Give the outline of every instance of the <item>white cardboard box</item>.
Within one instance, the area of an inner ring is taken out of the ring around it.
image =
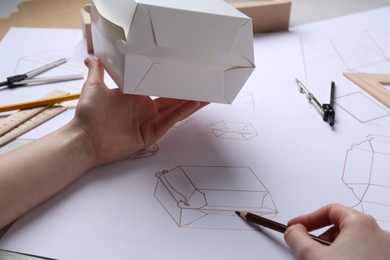
[[[223,0],[92,0],[92,4],[87,7],[91,15],[93,44],[95,55],[101,59],[105,68],[121,90],[126,93],[193,100],[222,103],[232,103],[234,99],[254,69],[253,40],[252,23],[251,19]]]

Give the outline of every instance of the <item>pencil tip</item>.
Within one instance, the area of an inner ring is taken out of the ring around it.
[[[236,214],[240,217],[244,219],[246,219],[247,212],[243,211],[235,211]]]

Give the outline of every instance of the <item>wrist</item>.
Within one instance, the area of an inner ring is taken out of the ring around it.
[[[77,157],[77,159],[71,159],[78,161],[77,165],[82,165],[85,171],[94,167],[97,166],[96,153],[94,145],[88,133],[79,125],[75,119],[74,119],[61,129],[59,130],[65,135],[65,139],[68,144],[69,154]]]

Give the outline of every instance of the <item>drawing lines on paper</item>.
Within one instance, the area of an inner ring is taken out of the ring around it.
[[[56,76],[78,74],[83,73],[81,74],[86,74],[86,69],[84,66],[83,58],[74,54],[56,50],[55,50],[34,54],[22,57],[19,58],[17,65],[15,69],[15,74],[25,73],[32,70],[62,58],[67,58],[67,62],[53,69],[43,73],[42,76]],[[82,84],[75,84],[73,80],[68,82],[67,81],[54,83],[57,85],[64,87],[69,90],[75,90],[80,91]]]
[[[246,91],[244,90],[243,90],[239,92],[239,93],[232,104],[232,105],[236,106],[250,110],[255,110],[256,108],[254,96],[254,94]]]
[[[49,50],[51,51],[42,52],[21,57],[19,59],[15,68],[15,74],[25,73],[62,58],[66,58],[67,62],[45,72],[37,76],[37,78],[41,77],[62,76],[67,75],[82,74],[87,75],[87,68],[84,66],[83,57],[75,54],[58,50]],[[80,92],[83,84],[83,80],[74,80],[70,81],[65,81],[39,85],[39,88],[25,88],[23,94],[26,99],[33,99],[29,96],[37,97],[37,93],[41,93],[42,96],[45,95],[54,88],[63,90],[71,93]],[[69,109],[57,117],[57,120],[63,120],[68,121],[74,116],[74,109]],[[67,108],[71,108],[69,104]]]
[[[367,214],[373,215],[379,221],[384,222],[390,226],[390,170],[390,136],[369,135],[365,140],[353,145],[346,153],[342,179],[345,184],[351,191],[358,201],[355,208]]]
[[[367,123],[374,122],[387,117],[390,116],[390,112],[387,108],[376,102],[369,96],[362,92],[358,91],[359,92],[354,92],[346,95],[340,96],[335,100],[338,106],[349,114],[354,118],[362,123]]]
[[[379,27],[355,32],[333,37],[330,40],[338,55],[345,65],[346,68],[350,70],[354,70],[379,63],[389,60],[390,56],[386,53],[386,49],[390,46],[390,29],[390,23]]]
[[[390,23],[386,23],[388,24],[385,24],[369,30],[369,32],[371,36],[378,44],[383,52],[386,56],[389,61],[390,59]]]
[[[155,143],[151,145],[150,146],[140,150],[137,152],[133,154],[127,159],[132,160],[133,160],[145,158],[152,157],[156,155],[159,151],[159,148],[157,144]]]
[[[208,129],[212,131],[215,136],[216,137],[221,138],[241,140],[249,140],[257,136],[258,134],[257,130],[255,128],[251,123],[239,122],[228,121],[222,120],[223,121],[218,121],[214,122],[207,126],[205,127]]]
[[[76,55],[72,53],[58,50],[52,50],[39,53],[24,56],[19,58],[18,64],[21,65],[21,63],[27,61],[33,63],[35,63],[39,66],[41,66],[57,60],[63,58],[67,58],[67,62],[63,64],[57,68],[65,68],[68,72],[71,71],[76,73],[80,73],[80,71],[87,71],[84,67],[83,56]],[[33,66],[36,67],[36,65]]]
[[[387,107],[382,107],[380,103],[357,86],[342,76],[343,73],[349,71],[359,71],[379,73],[389,73],[390,63],[390,23],[363,29],[348,33],[340,34],[340,30],[334,31],[321,39],[317,40],[303,39],[302,41],[303,57],[308,84],[314,88],[322,88],[324,82],[335,81],[340,84],[336,92],[335,104],[361,123],[390,128],[390,111]],[[315,89],[314,92],[320,92],[320,89]],[[334,76],[339,74],[339,78]]]
[[[154,196],[176,224],[179,228],[216,229],[245,230],[253,228],[236,216],[235,211],[250,211],[269,218],[273,218],[278,212],[276,208],[271,194],[249,167],[215,166],[178,166],[170,170],[164,170],[156,174],[157,181],[154,192]]]

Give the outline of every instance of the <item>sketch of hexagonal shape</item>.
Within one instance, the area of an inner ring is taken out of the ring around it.
[[[179,227],[188,228],[221,229],[248,229],[252,228],[235,215],[235,211],[250,211],[269,218],[273,218],[277,213],[276,208],[270,193],[253,172],[247,167],[215,167],[199,166],[179,166],[171,170],[165,170],[156,174],[158,179],[154,195],[166,211]]]
[[[223,121],[217,121],[207,126],[206,128],[211,130],[214,134],[216,137],[223,138],[232,139],[245,140],[249,140],[253,138],[259,134],[252,124],[248,123],[239,122]]]
[[[130,156],[128,159],[132,160],[145,158],[155,156],[159,150],[159,148],[157,144],[153,144],[148,147],[143,149],[142,149],[139,151]]]
[[[352,146],[350,150],[347,151],[343,175],[343,180],[347,187],[351,189],[354,195],[358,199],[359,203],[356,207],[366,214],[370,214],[374,216],[379,220],[383,221],[390,222],[390,194],[390,137],[369,135],[367,139],[360,143]]]

